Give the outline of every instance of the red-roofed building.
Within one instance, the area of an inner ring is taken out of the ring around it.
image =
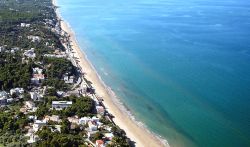
[[[105,111],[104,107],[102,106],[96,106],[97,113],[101,115],[104,115]]]
[[[32,76],[31,81],[33,84],[37,84],[37,85],[41,83],[45,78],[44,74],[33,74],[33,78]]]
[[[102,140],[96,140],[96,147],[104,147],[104,141]]]

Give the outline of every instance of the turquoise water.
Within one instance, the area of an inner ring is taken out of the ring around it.
[[[220,147],[224,146],[231,147],[239,146],[241,147],[250,146],[250,18],[250,0],[136,0],[128,0],[124,1],[118,0],[57,0],[62,16],[72,27],[81,46],[86,46],[85,52],[106,84],[111,87],[130,111],[152,131],[167,139],[172,146],[195,146]]]

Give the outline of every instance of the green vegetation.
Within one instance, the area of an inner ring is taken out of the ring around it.
[[[129,140],[126,136],[126,135],[125,131],[121,129],[117,126],[113,126],[112,129],[113,134],[114,132],[114,138],[113,136],[112,143],[108,146],[110,147],[114,147],[122,145],[124,147],[128,147],[130,146],[129,141]]]
[[[2,144],[4,146],[23,146],[27,144],[26,141],[25,137],[20,134],[23,134],[24,132],[24,126],[26,126],[29,122],[29,121],[24,114],[19,112],[18,106],[14,105],[10,105],[12,106],[1,108],[0,109],[0,144]]]
[[[41,140],[36,143],[36,146],[47,146],[64,147],[77,147],[82,144],[83,144],[83,140],[81,136],[79,135],[74,135],[61,133],[55,132],[51,132],[51,129],[47,127],[44,127],[42,130],[37,132],[38,135]]]
[[[65,115],[70,116],[72,116],[76,115],[80,117],[87,116],[93,114],[94,107],[94,103],[92,99],[88,97],[79,97],[81,98],[75,97],[71,97],[67,100],[71,100],[73,102],[72,106],[66,109],[65,110]]]
[[[40,1],[34,0],[17,0],[19,1],[13,0],[1,0],[0,3],[0,21],[7,23],[16,23],[21,21],[28,22],[45,19],[50,19],[54,17],[55,15],[54,11],[47,6],[51,5],[51,1],[49,0],[44,0]]]
[[[47,74],[47,80],[42,84],[45,85],[51,86],[53,87],[60,90],[67,90],[69,87],[69,85],[65,84],[63,80],[62,81],[64,73],[68,73],[68,75],[73,75],[76,73],[76,69],[69,60],[62,58],[44,58],[43,62],[44,62],[45,65],[47,65],[46,76]]]
[[[27,65],[26,63],[24,64],[20,63],[20,56],[16,55],[17,56],[12,55],[0,54],[0,58],[2,59],[6,59],[5,61],[1,60],[3,61],[0,60],[0,89],[5,90],[7,90],[14,87],[21,87],[26,88],[29,86],[32,70],[31,68],[32,64],[28,63]]]
[[[51,109],[51,105],[52,101],[54,101],[58,100],[58,98],[54,96],[49,96],[44,98],[44,102],[40,103],[38,110],[36,111],[36,115],[39,117],[43,117],[45,114],[50,115],[59,115],[63,118],[65,118],[76,115],[80,117],[87,116],[91,116],[93,113],[94,107],[94,103],[92,99],[88,97],[78,97],[72,96],[61,99],[60,100],[72,101],[73,103],[71,106],[65,109],[60,111],[54,110],[49,111],[50,107]]]
[[[70,61],[63,58],[45,58],[44,60],[44,64],[47,64],[48,66],[47,74],[48,78],[56,78],[61,79],[66,72],[70,73],[68,74],[73,74],[74,72],[74,67]]]

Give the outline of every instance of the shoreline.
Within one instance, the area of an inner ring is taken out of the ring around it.
[[[131,139],[131,141],[135,142],[135,146],[142,147],[153,147],[170,146],[167,142],[163,141],[153,133],[148,130],[144,125],[140,126],[139,125],[135,120],[135,118],[132,118],[130,114],[125,111],[127,111],[125,107],[120,105],[122,105],[118,98],[116,98],[115,93],[108,87],[105,84],[101,79],[97,72],[94,68],[90,61],[88,60],[86,55],[80,47],[78,43],[74,32],[67,22],[60,17],[60,12],[56,8],[56,13],[57,17],[61,19],[61,29],[66,32],[70,35],[70,42],[72,46],[74,57],[78,59],[78,63],[77,63],[82,69],[85,74],[85,78],[90,81],[92,82],[92,86],[95,88],[97,95],[101,96],[103,99],[104,106],[107,108],[108,112],[112,114],[114,117],[113,121],[114,121],[116,125],[117,125],[126,132],[127,136]],[[52,0],[52,4],[56,7],[56,1],[58,0]]]

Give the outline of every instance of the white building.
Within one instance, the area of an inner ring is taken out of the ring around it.
[[[28,39],[29,39],[33,42],[40,42],[41,40],[42,39],[38,36],[34,36],[30,35],[29,37],[28,35]]]
[[[42,127],[47,125],[47,121],[45,120],[36,120],[33,125],[33,130],[36,132]]]
[[[42,95],[41,95],[36,92],[30,92],[31,99],[34,101],[40,101],[42,97]]]
[[[11,95],[15,94],[19,95],[24,93],[24,89],[22,88],[14,88],[10,90],[10,93]]]
[[[113,136],[114,137],[113,133],[105,133],[104,135],[108,140],[112,140]]]
[[[60,134],[61,130],[61,125],[55,125],[52,127],[50,127],[52,133],[53,132],[59,132]]]
[[[61,109],[66,108],[72,105],[72,101],[52,101],[52,108],[55,109]]]
[[[33,58],[32,59],[36,57],[36,55],[34,51],[34,48],[29,49],[31,50],[26,50],[23,55],[29,58]]]
[[[3,91],[0,91],[0,98],[7,98],[8,96],[7,92]]]
[[[46,115],[48,116],[45,116],[44,120],[49,121],[57,122],[58,123],[62,122],[62,121],[59,117],[58,115],[54,115],[50,116]]]
[[[37,142],[39,139],[38,135],[36,135],[32,133],[30,136],[30,139],[26,141],[31,144]]]
[[[66,54],[62,54],[58,55],[54,54],[44,54],[44,57],[48,57],[52,58],[50,57],[61,58],[66,58],[68,56]]]
[[[86,125],[89,121],[91,121],[93,120],[89,117],[82,117],[80,118],[78,123],[82,125]]]
[[[74,82],[74,76],[64,76],[64,79],[65,83],[69,84],[73,84]]]
[[[37,116],[31,115],[29,115],[28,118],[30,120],[36,120],[37,118]]]
[[[78,124],[79,123],[79,119],[76,117],[69,117],[67,118],[70,123]]]
[[[20,26],[23,27],[30,27],[30,24],[23,23],[22,22]]]
[[[11,103],[15,100],[12,98],[8,98],[7,101],[7,103]]]
[[[58,91],[56,92],[57,96],[62,97],[66,96],[65,95],[65,92],[61,91]]]
[[[25,107],[28,109],[33,109],[34,106],[35,108],[35,103],[31,101],[26,101],[25,103]]]
[[[12,50],[9,52],[14,53],[20,50],[20,48],[19,47],[15,47],[10,49]]]
[[[35,68],[33,68],[33,74],[42,74],[43,71],[44,70],[37,67]]]
[[[88,123],[89,131],[97,131],[97,126],[95,122],[93,121],[89,121]]]

